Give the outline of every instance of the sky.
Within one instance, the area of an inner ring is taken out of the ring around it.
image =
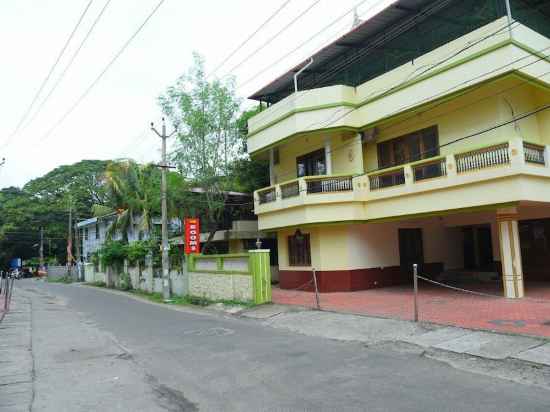
[[[3,53],[0,68],[0,160],[5,157],[5,164],[0,167],[0,187],[19,186],[63,164],[71,164],[84,159],[109,159],[130,157],[140,162],[158,161],[160,157],[160,139],[149,130],[150,121],[159,124],[162,116],[156,98],[181,75],[187,72],[192,62],[192,54],[195,50],[206,59],[206,73],[212,72],[246,39],[287,0],[260,1],[256,0],[165,0],[140,32],[78,105],[74,105],[156,6],[160,0],[110,0],[93,0],[76,31],[33,106],[33,100],[90,0],[3,0],[0,4],[0,49]],[[247,97],[315,52],[352,28],[353,12],[332,25],[291,55],[276,64],[283,56],[355,6],[361,18],[366,18],[386,4],[387,0],[292,0],[226,63],[212,75],[217,77],[234,76],[237,84],[237,95],[243,99],[243,108],[253,104]],[[103,14],[65,75],[61,76],[84,37],[106,4]],[[263,45],[312,4],[313,8],[267,45]]]

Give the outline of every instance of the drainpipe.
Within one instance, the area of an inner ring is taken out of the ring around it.
[[[512,15],[511,11],[510,0],[505,0],[506,9],[507,15],[508,27],[510,38],[511,39],[513,38],[512,29],[511,24],[512,26]]]
[[[314,58],[310,58],[310,61],[294,75],[294,84],[295,92],[299,91],[298,90],[298,85],[297,80],[299,75],[306,69],[314,62]]]

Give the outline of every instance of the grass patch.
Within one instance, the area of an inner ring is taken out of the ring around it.
[[[61,283],[68,284],[73,283],[73,280],[71,276],[64,276],[55,278],[48,277],[46,278],[48,283]]]
[[[105,288],[106,287],[106,283],[103,281],[95,281],[93,282],[86,282],[85,285],[87,285],[92,286]]]
[[[171,305],[190,306],[198,306],[203,307],[214,304],[220,303],[229,306],[242,306],[246,308],[250,308],[255,306],[255,302],[251,302],[232,300],[211,300],[204,297],[190,296],[172,296],[169,302],[164,302],[163,294],[158,292],[153,292],[153,293],[135,289],[126,290],[119,288],[114,288],[113,289],[125,292],[144,298],[153,302]],[[86,285],[105,288],[106,286],[105,282],[101,281],[95,282],[87,282]]]
[[[255,306],[254,302],[247,302],[232,300],[210,300],[203,297],[189,296],[172,296],[169,302],[165,302],[162,293],[155,292],[153,293],[147,292],[140,290],[130,290],[128,292],[145,298],[154,302],[172,305],[195,306],[199,306],[203,307],[214,304],[221,303],[225,305],[237,306],[243,306],[247,308]]]

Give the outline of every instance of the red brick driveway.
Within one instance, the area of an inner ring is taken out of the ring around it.
[[[446,289],[419,281],[419,320],[442,324],[477,329],[491,330],[539,336],[550,337],[550,283],[526,283],[525,290],[527,299],[514,299],[483,297]],[[413,295],[411,287],[403,286],[391,287],[354,292],[326,293],[320,295],[321,309],[409,320],[413,320]],[[315,307],[315,293],[273,288],[273,303]],[[496,284],[470,284],[461,286],[467,289],[497,295],[502,295],[501,285]]]

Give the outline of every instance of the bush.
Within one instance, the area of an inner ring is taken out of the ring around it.
[[[127,256],[127,245],[121,241],[116,241],[110,240],[106,241],[99,251],[100,259],[102,266],[119,266],[123,264],[124,260]]]
[[[131,243],[126,246],[126,255],[128,259],[129,263],[133,265],[137,263],[144,263],[145,259],[147,255],[151,250],[151,241],[137,241]]]
[[[127,273],[121,273],[119,277],[119,289],[122,290],[127,291],[132,289],[131,278],[129,274]]]

